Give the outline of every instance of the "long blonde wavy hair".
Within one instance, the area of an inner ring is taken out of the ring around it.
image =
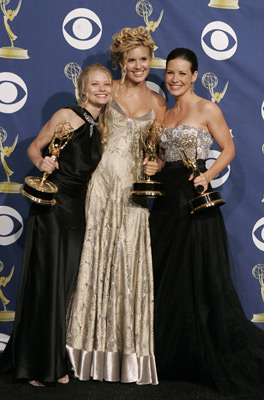
[[[98,70],[104,72],[108,77],[112,87],[113,81],[112,75],[109,69],[98,63],[90,65],[83,69],[78,79],[78,89],[82,104],[87,104],[89,100],[86,92],[86,88],[89,82],[90,77],[91,73]],[[104,148],[107,144],[107,137],[109,129],[107,118],[108,111],[109,107],[109,102],[102,107],[102,108],[98,118],[98,128],[101,134],[101,141]]]
[[[115,71],[120,63],[122,67],[121,88],[123,86],[126,76],[126,67],[128,56],[129,51],[139,46],[144,46],[149,48],[149,52],[151,57],[152,57],[155,45],[155,43],[152,38],[147,29],[143,25],[135,28],[124,27],[120,32],[115,34],[112,38],[113,42],[110,48],[110,53],[113,60],[113,66]]]

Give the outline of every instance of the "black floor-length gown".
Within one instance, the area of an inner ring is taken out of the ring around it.
[[[47,178],[53,181],[58,187],[55,206],[47,206],[32,204],[28,221],[23,260],[17,302],[16,314],[13,332],[4,352],[0,359],[0,372],[4,372],[12,366],[15,379],[34,379],[43,382],[54,382],[68,372],[65,343],[65,320],[67,307],[77,275],[85,230],[85,201],[87,184],[101,157],[101,138],[92,117],[86,110],[79,106],[69,107],[85,122],[74,133],[72,138],[61,152],[58,160],[60,168]]]
[[[175,128],[167,128],[162,137],[161,145],[164,149],[166,165],[160,175],[160,180],[165,183],[166,196],[155,200],[151,213],[150,222],[153,257],[155,290],[155,350],[159,379],[185,380],[209,385],[225,395],[264,394],[264,333],[247,320],[230,277],[230,257],[225,228],[220,209],[209,209],[202,214],[190,215],[189,201],[198,196],[192,182],[188,180],[191,172],[182,162],[178,153],[179,139],[182,135],[194,135],[197,139],[200,170],[205,171],[205,163],[212,140],[209,133],[193,127],[181,125]]]

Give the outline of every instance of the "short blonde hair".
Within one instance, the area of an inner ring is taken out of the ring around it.
[[[78,87],[79,95],[83,104],[87,103],[89,101],[88,97],[86,93],[86,88],[89,82],[90,77],[91,73],[98,70],[104,72],[108,76],[111,87],[113,83],[112,75],[109,69],[98,63],[90,65],[83,69],[78,79]],[[103,106],[98,119],[98,127],[101,134],[101,141],[103,146],[106,146],[107,142],[107,136],[109,128],[107,120],[107,116],[109,107],[109,102]]]
[[[128,52],[133,49],[139,46],[144,46],[149,49],[150,57],[152,57],[155,45],[155,43],[152,38],[148,30],[143,25],[135,28],[124,27],[120,32],[115,34],[112,38],[113,42],[110,48],[110,53],[113,60],[113,66],[115,70],[120,62],[123,66],[122,71],[121,85],[123,84],[125,79],[126,73],[126,64],[128,56]]]

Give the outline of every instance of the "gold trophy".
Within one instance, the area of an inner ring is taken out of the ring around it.
[[[252,272],[253,277],[257,279],[259,281],[261,288],[261,296],[264,303],[264,265],[262,264],[258,264],[253,267]],[[259,323],[263,323],[264,321],[264,313],[259,313],[257,314],[253,314],[253,318],[251,320],[252,322]]]
[[[210,2],[208,5],[208,6],[216,8],[227,9],[239,9],[239,8],[238,4],[239,0],[210,0]]]
[[[10,40],[11,46],[9,47],[4,47],[0,48],[0,57],[4,58],[17,59],[28,59],[29,57],[27,51],[27,50],[20,48],[14,46],[14,42],[17,38],[17,37],[12,31],[9,25],[9,21],[12,22],[19,12],[21,6],[22,0],[19,0],[16,9],[12,10],[11,8],[7,9],[6,10],[6,6],[9,4],[10,0],[0,0],[0,4],[1,10],[3,13],[4,25],[8,36]]]
[[[58,187],[52,182],[46,179],[50,175],[46,172],[44,172],[43,177],[37,177],[29,176],[25,178],[24,186],[21,192],[23,196],[27,197],[29,199],[33,202],[37,203],[41,205],[50,205],[52,206],[56,204],[55,196],[58,191]],[[53,136],[48,148],[50,156],[55,162],[58,158],[61,151],[67,144],[72,137],[74,132],[74,129],[69,121],[62,121],[56,125]]]
[[[143,152],[148,155],[148,161],[155,161],[156,148],[160,140],[161,136],[163,132],[164,126],[162,122],[158,120],[153,121],[155,122],[150,122],[147,128],[147,137],[145,141],[142,135],[142,131],[140,131],[141,142],[143,147]],[[150,177],[146,175],[146,179],[142,181],[137,182],[133,184],[133,189],[131,193],[132,196],[142,196],[146,197],[153,198],[164,195],[164,191],[163,184],[157,181],[152,181]]]
[[[193,135],[184,134],[180,138],[178,151],[183,163],[189,168],[191,168],[195,178],[201,175],[198,165],[197,160],[197,138]],[[220,192],[216,191],[208,192],[204,192],[204,188],[201,184],[197,186],[196,191],[201,194],[189,202],[190,209],[190,213],[193,214],[205,210],[205,209],[225,204],[225,200],[221,198]]]

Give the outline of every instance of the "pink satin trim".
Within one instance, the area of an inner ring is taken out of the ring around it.
[[[128,383],[135,382],[138,384],[158,384],[158,380],[156,368],[155,358],[153,355],[137,357],[136,353],[130,354],[123,354],[122,356],[117,352],[106,352],[98,351],[88,352],[83,350],[75,349],[68,346],[67,347],[68,352],[75,376],[80,380],[85,381],[92,378],[99,381],[103,380],[113,382],[121,381],[123,383]]]

